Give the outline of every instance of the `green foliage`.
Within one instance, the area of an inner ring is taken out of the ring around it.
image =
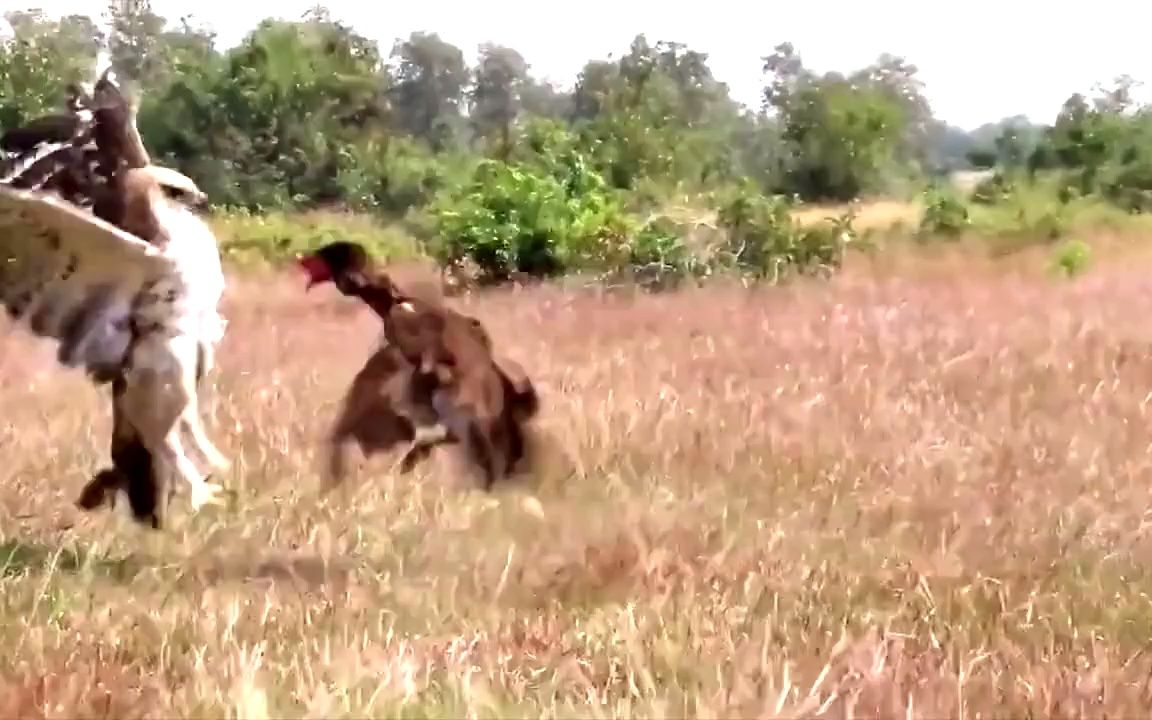
[[[745,186],[723,199],[718,212],[719,222],[728,232],[726,257],[739,269],[757,276],[778,280],[794,274],[825,273],[840,266],[844,250],[854,237],[850,215],[805,227],[792,216],[792,203],[782,196],[766,196],[755,193]]]
[[[441,189],[468,176],[474,164],[473,159],[467,156],[436,155],[427,146],[403,137],[393,137],[382,141],[371,141],[347,149],[337,180],[347,204],[356,210],[401,215],[411,210],[426,207]]]
[[[98,28],[90,18],[74,15],[57,20],[48,19],[40,10],[15,11],[9,10],[1,15],[11,26],[14,34],[9,42],[0,43],[0,128],[7,128],[60,108],[64,98],[64,83],[76,82],[89,79],[92,64],[104,39]]]
[[[463,123],[461,113],[465,100],[465,91],[470,79],[461,49],[443,40],[435,33],[415,32],[407,40],[397,40],[392,49],[390,72],[385,82],[391,87],[393,124],[396,129],[429,144],[434,150],[442,150],[456,145],[462,130]]]
[[[1083,211],[1108,222],[1152,209],[1152,113],[1133,102],[1130,78],[1091,98],[1072,96],[1049,129],[1012,116],[967,132],[933,117],[915,66],[887,53],[851,72],[814,72],[788,42],[764,59],[763,107],[744,109],[714,75],[707,55],[676,42],[638,35],[616,59],[587,62],[570,93],[532,77],[530,61],[513,48],[483,44],[473,68],[464,52],[434,33],[415,33],[383,48],[317,6],[298,21],[264,20],[232,48],[219,48],[210,29],[165,21],[144,2],[112,4],[106,37],[94,21],[79,15],[56,20],[34,11],[4,13],[16,37],[0,44],[0,128],[59,109],[66,82],[89,79],[96,52],[107,49],[117,72],[132,88],[144,88],[138,123],[155,160],[184,171],[206,190],[230,235],[229,252],[238,257],[265,257],[348,231],[388,254],[410,245],[412,233],[443,263],[473,262],[491,283],[522,274],[544,277],[578,270],[658,278],[688,278],[728,269],[772,278],[836,267],[852,232],[850,215],[807,226],[793,221],[791,199],[845,201],[871,196],[910,196],[931,178],[976,165],[997,170],[975,188],[970,205],[939,187],[928,190],[919,237],[954,237],[969,228],[1021,243],[1063,237]],[[675,217],[670,207],[686,197],[698,218]],[[364,226],[342,219],[344,209],[370,215]],[[306,213],[301,228],[288,228],[288,213]]]
[[[1088,207],[1090,201],[1081,199],[1075,205],[1061,201],[1046,187],[1034,185],[1029,187],[1018,186],[998,203],[992,205],[976,206],[972,219],[973,228],[978,234],[1001,241],[1001,247],[1012,248],[1054,241],[1065,235],[1075,217]]]
[[[430,246],[434,256],[446,265],[468,260],[480,267],[483,282],[500,282],[518,274],[547,277],[575,269],[619,262],[619,255],[631,253],[626,239],[629,228],[619,204],[600,175],[594,171],[586,157],[575,149],[575,139],[553,124],[544,122],[528,128],[526,146],[532,149],[511,162],[482,160],[466,183],[446,189],[430,206],[437,240]]]
[[[363,216],[326,212],[292,213],[276,212],[256,214],[241,209],[226,213],[218,213],[212,220],[213,228],[220,240],[223,255],[233,262],[243,264],[257,264],[281,260],[338,240],[347,240],[359,243],[384,260],[410,258],[419,255],[416,241],[397,228],[383,225]]]
[[[748,128],[749,118],[742,116],[723,85],[713,78],[706,55],[689,49],[679,43],[659,42],[652,46],[642,34],[634,39],[628,53],[615,63],[598,61],[587,64],[581,73],[574,94],[574,125],[611,187],[632,190],[648,179],[700,188],[711,182],[729,179],[733,164],[730,152],[736,133]]]
[[[922,171],[921,163],[926,158],[923,129],[931,115],[916,78],[916,68],[893,56],[882,56],[875,65],[850,75],[832,72],[820,76],[805,68],[799,55],[789,43],[778,46],[774,54],[765,58],[765,70],[772,78],[765,92],[765,102],[779,113],[782,140],[787,152],[784,179],[789,190],[808,200],[850,201],[866,194],[878,194],[888,191],[904,176]]]
[[[1087,270],[1091,260],[1091,247],[1086,243],[1079,240],[1068,240],[1054,249],[1053,254],[1052,266],[1055,271],[1067,277],[1078,276]]]
[[[1101,91],[1091,102],[1080,94],[1073,95],[1065,103],[1054,125],[1045,132],[1029,163],[1034,173],[1042,170],[1055,171],[1062,176],[1061,198],[1066,201],[1079,197],[1098,196],[1129,212],[1138,213],[1152,209],[1152,114],[1147,107],[1137,107],[1131,96],[1132,78],[1120,77],[1113,88]]]
[[[923,240],[930,237],[954,238],[970,227],[971,219],[967,205],[952,192],[934,186],[926,192],[924,198],[924,209],[917,235]]]
[[[995,172],[992,176],[979,182],[973,190],[970,201],[976,204],[992,205],[1004,202],[1012,196],[1017,190],[1016,184],[1005,172]]]
[[[625,262],[628,267],[653,269],[658,273],[684,274],[690,271],[693,263],[690,251],[681,238],[678,227],[666,217],[658,217],[643,223],[635,233],[627,248],[628,256]]]
[[[641,221],[631,217],[626,217],[627,237],[626,242],[619,242],[614,246],[607,243],[599,261],[607,277],[632,282],[651,289],[661,289],[675,287],[688,278],[709,274],[710,267],[695,255],[685,240],[685,228],[671,217],[664,215],[657,215]]]
[[[788,171],[789,182],[802,197],[820,200],[849,201],[867,192],[882,192],[884,174],[894,162],[896,135],[885,132],[886,127],[903,123],[900,107],[877,91],[859,88],[844,81],[830,81],[823,85],[804,88],[795,97],[796,106],[788,110],[783,138],[796,149],[795,161]]]
[[[1100,189],[1103,196],[1124,210],[1134,213],[1143,213],[1152,211],[1152,156],[1147,144],[1134,149],[1126,161],[1106,169],[1100,180]]]
[[[765,197],[748,183],[723,198],[717,214],[723,240],[708,247],[690,247],[684,227],[667,216],[656,215],[641,219],[625,211],[617,196],[578,148],[580,139],[554,123],[542,121],[528,126],[522,152],[512,162],[482,161],[469,182],[443,193],[432,206],[437,240],[432,246],[433,255],[446,266],[467,260],[480,268],[482,282],[498,282],[519,274],[544,277],[576,270],[607,270],[618,276],[621,271],[643,279],[707,275],[719,269],[731,269],[771,278],[838,267],[845,243],[852,236],[850,220],[804,227],[791,217],[792,204],[781,197]]]

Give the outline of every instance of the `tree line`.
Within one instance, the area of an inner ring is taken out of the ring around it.
[[[156,159],[194,177],[218,206],[254,210],[342,207],[396,217],[424,218],[440,232],[481,234],[469,239],[501,263],[565,236],[568,250],[532,262],[561,263],[595,235],[599,254],[614,231],[634,239],[640,231],[613,222],[677,195],[731,191],[771,198],[840,202],[868,196],[906,196],[954,170],[989,168],[1024,174],[1062,172],[1067,194],[1100,194],[1139,211],[1152,192],[1152,114],[1131,102],[1132,79],[1122,78],[1093,97],[1071,95],[1050,127],[1011,117],[968,132],[934,117],[913,63],[886,53],[864,69],[819,73],[806,66],[799,50],[784,42],[762,60],[765,83],[760,107],[744,108],[712,73],[707,55],[676,42],[638,35],[617,60],[589,60],[568,91],[534,78],[529,61],[513,48],[485,44],[471,67],[462,50],[433,33],[416,32],[386,49],[318,6],[297,22],[264,20],[231,49],[217,48],[212,30],[157,16],[145,0],[113,0],[106,33],[90,16],[47,17],[33,10],[6,12],[13,35],[0,46],[0,128],[60,109],[64,82],[89,79],[97,52],[107,48],[119,76],[144,89],[138,123]],[[746,208],[728,198],[727,215],[754,212]]]

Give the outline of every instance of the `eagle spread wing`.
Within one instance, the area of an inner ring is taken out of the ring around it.
[[[64,366],[83,367],[97,379],[110,377],[123,370],[138,323],[146,304],[174,303],[185,293],[175,260],[150,244],[49,193],[17,189],[0,182],[0,301],[10,317],[39,336],[59,340],[58,359]]]
[[[0,135],[0,303],[12,319],[40,337],[56,339],[60,364],[85,369],[96,383],[113,383],[113,468],[99,472],[79,502],[90,510],[114,487],[127,489],[134,516],[159,528],[167,501],[165,470],[173,470],[192,485],[194,507],[208,501],[218,486],[208,484],[173,435],[178,417],[202,457],[216,468],[227,467],[227,460],[207,439],[199,422],[195,388],[187,382],[194,372],[196,383],[213,365],[214,351],[226,324],[216,309],[225,287],[217,243],[210,227],[188,207],[206,199],[192,180],[178,173],[153,165],[136,128],[135,113],[107,67],[93,87],[69,87],[68,116],[48,116]],[[142,382],[136,371],[144,371],[162,382]]]

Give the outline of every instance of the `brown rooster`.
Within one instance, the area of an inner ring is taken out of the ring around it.
[[[403,293],[386,273],[376,269],[364,248],[354,243],[336,241],[299,260],[308,277],[308,288],[332,281],[343,294],[361,299],[383,320],[386,344],[373,355],[354,381],[345,398],[343,409],[330,438],[332,445],[330,479],[338,483],[343,473],[342,447],[355,438],[366,453],[386,449],[404,440],[413,443],[400,466],[403,473],[428,456],[435,445],[459,442],[483,475],[485,488],[490,489],[495,481],[511,473],[527,453],[526,423],[538,413],[539,399],[533,384],[515,363],[494,358],[491,339],[479,321],[435,302]]]

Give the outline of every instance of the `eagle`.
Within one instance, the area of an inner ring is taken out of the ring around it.
[[[71,87],[67,115],[37,119],[0,137],[0,148],[13,148],[0,170],[0,301],[11,320],[37,336],[56,340],[59,364],[84,370],[96,386],[111,385],[113,418],[112,469],[99,472],[82,494],[79,504],[89,510],[103,502],[108,491],[126,490],[136,520],[162,528],[172,488],[168,481],[171,473],[188,483],[193,509],[218,500],[219,485],[208,482],[208,474],[225,471],[231,463],[209,439],[201,421],[197,394],[203,377],[215,366],[215,351],[227,328],[218,308],[225,286],[217,239],[194,209],[207,199],[190,177],[152,163],[136,128],[135,108],[125,99],[110,68],[89,88]],[[210,470],[202,472],[184,450],[184,435]]]

